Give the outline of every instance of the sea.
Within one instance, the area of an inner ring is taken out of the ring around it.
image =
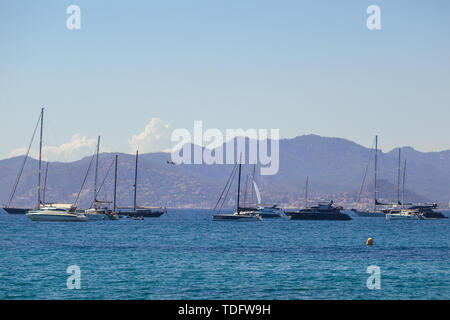
[[[0,299],[277,299],[450,299],[450,219],[387,221],[383,218],[366,218],[353,216],[351,221],[292,221],[282,218],[254,222],[212,221],[213,211],[200,209],[168,209],[168,213],[158,218],[146,218],[142,221],[125,218],[114,221],[96,221],[79,223],[33,222],[23,215],[11,215],[0,211]],[[373,246],[365,245],[368,238],[373,238]]]

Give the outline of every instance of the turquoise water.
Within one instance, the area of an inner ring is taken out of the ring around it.
[[[168,214],[160,218],[137,221],[130,219],[81,223],[55,223],[33,222],[24,216],[15,216],[0,212],[0,299],[450,299],[449,238],[449,219],[429,221],[388,221],[384,219],[355,217],[350,221],[291,221],[282,219],[259,222],[212,222],[212,212],[207,210],[170,210]],[[69,265],[78,265],[81,270],[81,289],[69,290],[65,284],[69,275],[65,272]],[[369,265],[378,265],[381,271],[381,290],[369,290],[365,284],[369,275],[366,270]],[[374,238],[374,247],[365,247],[367,237]]]

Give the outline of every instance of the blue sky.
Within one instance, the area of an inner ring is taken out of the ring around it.
[[[450,11],[450,2],[446,0],[416,1],[345,0],[339,1],[270,1],[266,0],[188,1],[0,1],[0,137],[0,158],[5,158],[27,145],[41,106],[46,106],[46,143],[55,147],[54,159],[69,160],[90,151],[97,135],[102,135],[102,149],[133,153],[132,135],[144,135],[146,144],[156,142],[144,134],[148,125],[148,135],[170,132],[170,128],[186,128],[192,130],[194,120],[202,120],[205,128],[279,128],[283,138],[312,133],[349,139],[366,146],[371,146],[374,134],[380,135],[380,147],[386,151],[398,146],[410,145],[421,151],[438,151],[450,148]],[[367,7],[373,4],[380,6],[382,30],[371,31],[366,28]],[[81,7],[81,30],[68,30],[66,9],[71,3]],[[80,154],[65,155],[61,147],[81,144]],[[158,141],[156,148],[163,148],[164,141]]]

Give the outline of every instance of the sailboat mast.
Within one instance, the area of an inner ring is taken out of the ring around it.
[[[308,175],[306,181],[305,196],[305,201],[304,199],[305,204],[305,208],[307,208],[308,202],[308,187],[309,177]]]
[[[402,195],[402,209],[404,206],[405,189],[406,172],[406,166],[407,160],[405,159],[404,163],[403,174],[403,178]]]
[[[252,204],[256,203],[254,201],[254,184],[253,186],[255,179],[255,174],[256,166],[256,162],[253,167],[252,179],[251,192],[251,202]]]
[[[241,163],[239,163],[239,170],[238,181],[238,185],[237,202],[237,213],[239,213],[240,201],[240,188],[241,172]]]
[[[98,140],[96,152],[96,166],[95,170],[94,187],[94,208],[97,208],[97,191],[98,173],[98,166],[99,150],[100,140],[100,136],[98,136]]]
[[[46,167],[44,179],[43,195],[42,200],[43,204],[47,203],[45,201],[45,200],[47,184],[48,167],[49,165],[48,160],[46,163]]]
[[[244,207],[246,206],[247,200],[248,183],[250,176],[250,175],[247,175],[246,177],[244,196]]]
[[[378,148],[378,137],[376,134],[375,139],[375,150],[374,173],[374,211],[376,211],[377,199],[377,166]]]
[[[138,160],[138,149],[136,152],[135,170],[135,174],[134,189],[134,200],[133,204],[134,212],[136,212],[137,208],[136,200],[137,190],[137,184]]]
[[[115,167],[114,184],[114,189],[113,206],[113,211],[116,212],[116,207],[117,209],[116,203],[117,185],[117,173],[118,159],[118,155],[116,155],[115,158]]]
[[[397,203],[400,204],[400,189],[401,171],[401,148],[399,148],[398,153],[398,176],[397,193]]]
[[[44,108],[41,108],[41,116],[40,121],[41,119],[40,134],[40,138],[39,155],[38,174],[38,178],[37,197],[37,206],[38,210],[40,208],[41,200],[41,172],[42,154],[42,150],[43,130],[43,124]]]

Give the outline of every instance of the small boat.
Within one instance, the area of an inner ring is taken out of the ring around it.
[[[131,218],[134,220],[144,220],[144,217],[142,216],[132,216]]]
[[[237,207],[235,212],[231,214],[222,213],[214,214],[213,217],[213,221],[262,221],[262,218],[258,210],[253,210],[253,208],[244,208],[240,207],[240,196],[241,174],[241,162],[238,166],[239,168],[238,180],[237,201]],[[231,186],[231,181],[236,169],[236,165],[232,171],[232,172],[218,201],[215,209],[217,208],[217,204],[219,204],[226,189],[230,190],[229,189]],[[223,203],[225,201],[225,197],[223,197]]]
[[[119,220],[119,215],[116,213],[110,210],[109,210],[105,213],[106,219],[107,220]]]
[[[272,205],[274,206],[259,206],[257,207],[257,211],[262,218],[277,218],[286,217],[283,210],[276,205]]]
[[[386,213],[386,220],[421,220],[425,219],[423,217],[418,211],[414,210],[406,209],[404,209],[397,213]]]
[[[34,221],[61,222],[85,222],[89,220],[84,214],[76,212],[75,208],[68,209],[55,206],[45,206],[36,210],[30,211],[25,215]]]
[[[111,211],[104,208],[93,208],[86,210],[82,213],[87,216],[89,221],[93,221],[106,220],[107,218],[107,212],[109,211]]]
[[[342,212],[343,208],[339,207],[333,206],[333,201],[326,203],[320,203],[316,206],[309,207],[295,211],[290,211],[292,212],[286,211],[285,214],[292,220],[352,220],[352,218],[346,214]]]

